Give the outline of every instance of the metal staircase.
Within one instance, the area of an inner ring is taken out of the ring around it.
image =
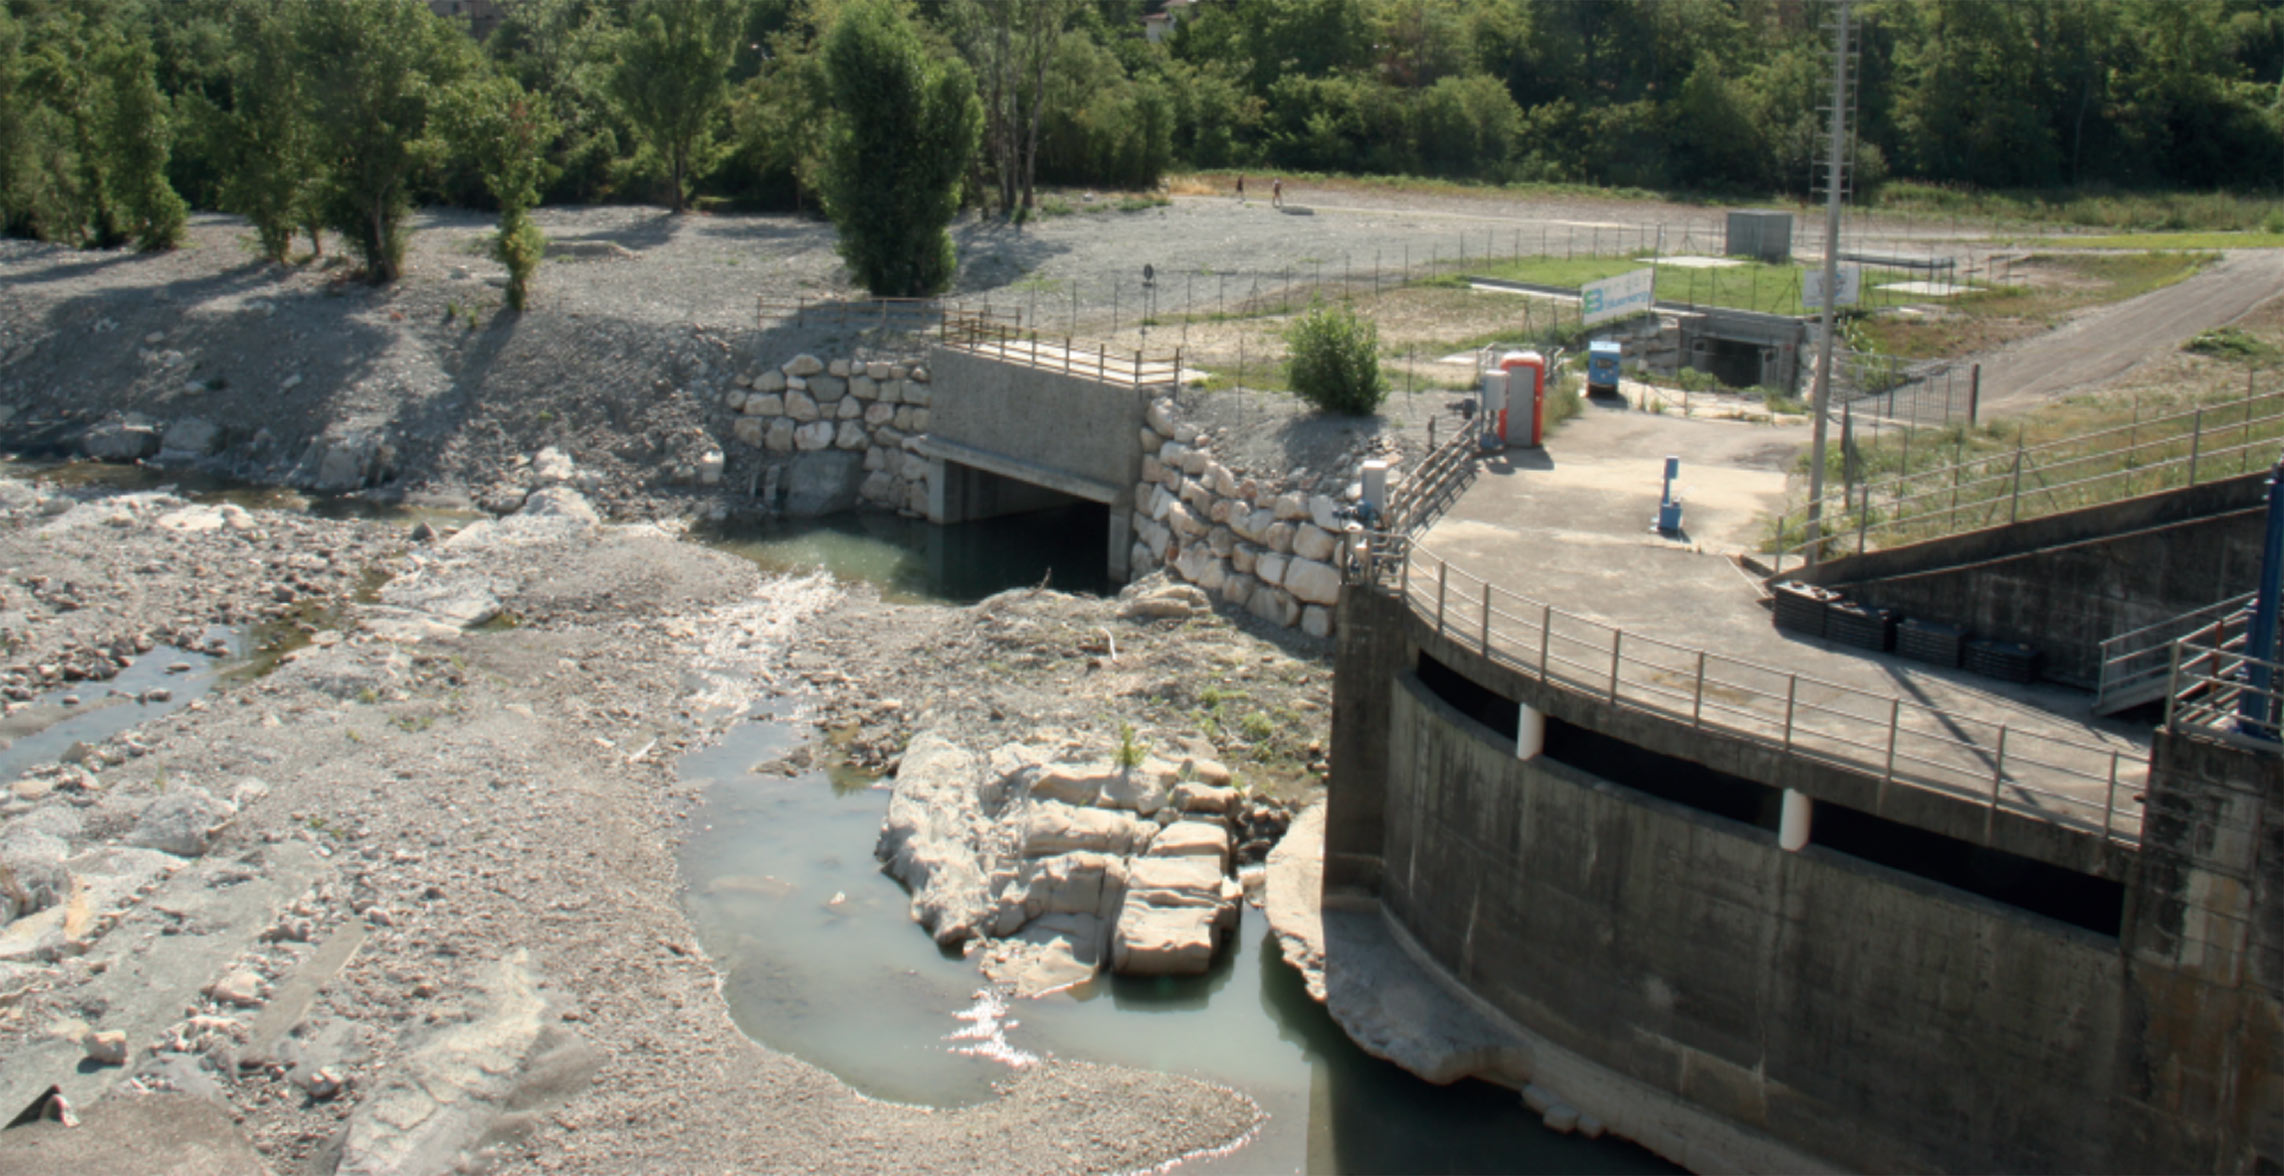
[[[2165,698],[2167,692],[2173,645],[2184,641],[2207,649],[2241,653],[2246,639],[2255,593],[2232,597],[2148,626],[2111,636],[2100,643],[2100,673],[2093,710],[2096,715],[2107,715]]]

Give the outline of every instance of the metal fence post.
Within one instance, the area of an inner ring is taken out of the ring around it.
[[[1436,615],[1436,630],[1439,637],[1445,633],[1445,604],[1448,587],[1448,562],[1439,561],[1437,580]]]
[[[2192,447],[2188,470],[2188,485],[2195,486],[2201,446],[2202,422],[2202,406],[2196,410],[2193,420]]]
[[[1877,804],[1878,810],[1884,812],[1884,804],[1889,784],[1894,780],[1894,770],[1900,731],[1900,718],[1901,698],[1891,698],[1891,714],[1889,727],[1886,759]]]
[[[2003,783],[2008,729],[2003,723],[1998,729],[1992,777],[1992,787],[1986,817],[1986,825],[1983,842],[1988,845],[1995,827],[1995,818],[2000,802],[2000,791]]]
[[[2106,842],[2112,836],[2116,807],[2116,799],[2119,770],[2117,753],[2112,752],[2110,756],[2109,780],[2106,800],[2103,831]]]
[[[2170,652],[2163,728],[2170,732],[2177,732],[2176,719],[2176,707],[2181,696],[2180,679],[2182,664],[2182,643],[2177,641],[2171,645]]]
[[[1798,674],[1788,676],[1788,689],[1784,724],[1782,734],[1782,745],[1788,752],[1792,746],[1793,727],[1797,695]]]
[[[1693,697],[1692,724],[1694,728],[1702,728],[1702,713],[1704,698],[1706,655],[1705,651],[1699,650],[1696,655],[1696,670]]]
[[[1538,664],[1538,670],[1542,682],[1550,680],[1549,660],[1551,640],[1551,603],[1542,604],[1541,637]]]
[[[1492,584],[1486,580],[1482,593],[1482,617],[1480,642],[1482,653],[1488,661],[1491,657],[1492,601]]]
[[[2017,522],[2019,509],[2019,496],[2023,459],[2023,451],[2020,436],[2018,432],[2018,447],[2014,458],[2012,480],[2012,490],[2010,495],[2009,524]]]
[[[1619,690],[1623,630],[1612,629],[1613,636],[1611,660],[1611,680],[1608,700],[1613,704],[1617,702]]]

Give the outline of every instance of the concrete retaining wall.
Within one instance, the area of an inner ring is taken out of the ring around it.
[[[1388,594],[1352,589],[1342,602],[1325,878],[1327,897],[1371,893],[1449,976],[1532,1035],[1779,1144],[1858,1170],[2250,1171],[2284,1153],[2284,1095],[2275,1060],[2284,1053],[2284,760],[2203,741],[2161,743],[2146,856],[2113,849],[2075,865],[2125,879],[2126,920],[2119,938],[2083,930],[1815,844],[1787,854],[1769,831],[1664,800],[1545,757],[1516,760],[1513,743],[1432,693],[1411,670],[1422,648],[1478,685],[1521,697],[1490,663],[1439,639]],[[1772,785],[1783,773],[1701,736],[1543,686],[1533,698],[1558,719]]]
[[[2252,590],[2260,561],[2263,473],[1837,560],[1822,565],[1811,578],[1863,602],[1896,610],[1906,616],[1963,626],[1975,636],[2026,643],[2045,654],[2045,677],[2089,688],[2099,679],[2099,641]]]

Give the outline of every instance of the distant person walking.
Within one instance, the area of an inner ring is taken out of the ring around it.
[[[1235,192],[1236,198],[1243,204],[1245,197],[1245,177],[1241,173],[1236,179]]]
[[[1272,207],[1282,209],[1282,181],[1280,176],[1272,179]]]

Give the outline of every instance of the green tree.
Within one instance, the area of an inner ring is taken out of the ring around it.
[[[528,218],[552,167],[544,154],[557,129],[543,101],[503,74],[489,73],[469,79],[450,93],[442,109],[445,134],[459,156],[473,165],[500,208],[500,222],[492,253],[508,270],[507,307],[521,312],[528,304],[528,282],[545,254],[546,238]]]
[[[825,62],[835,111],[824,177],[824,202],[839,231],[841,253],[859,280],[877,296],[923,296],[948,288],[957,259],[946,227],[959,207],[960,187],[981,133],[982,112],[971,73],[959,60],[931,59],[897,0],[858,0],[844,10],[825,41]]]
[[[672,212],[687,210],[693,184],[719,161],[724,151],[719,132],[722,112],[729,90],[727,72],[735,51],[744,13],[728,0],[640,0],[624,33],[614,42],[617,61],[609,86],[618,107],[667,175]]]
[[[295,230],[314,221],[313,193],[316,164],[307,84],[296,49],[293,5],[243,4],[232,10],[233,48],[226,73],[229,110],[215,114],[218,155],[225,165],[221,194],[223,206],[251,219],[263,256],[280,264],[287,262]],[[313,230],[313,252],[318,244]]]
[[[148,251],[172,249],[180,243],[188,208],[166,179],[169,150],[168,101],[160,94],[153,76],[154,57],[147,43],[137,40],[115,46],[104,56],[103,69],[107,86],[105,148],[110,157],[111,181],[126,217],[126,226],[139,248]]]
[[[311,84],[315,139],[323,169],[319,192],[323,221],[346,239],[374,284],[390,283],[401,274],[406,243],[405,217],[410,208],[414,181],[445,149],[430,124],[432,109],[442,95],[472,64],[473,50],[466,36],[416,0],[330,0],[304,7],[300,19],[303,75]]]

